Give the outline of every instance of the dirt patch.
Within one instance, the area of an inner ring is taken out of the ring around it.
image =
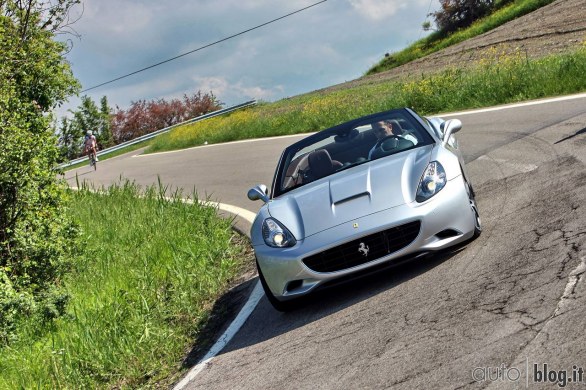
[[[406,77],[437,72],[449,67],[464,67],[472,65],[485,56],[489,50],[500,52],[511,53],[519,50],[529,58],[537,58],[552,54],[568,52],[584,46],[586,42],[586,5],[584,0],[558,0],[533,12],[509,22],[484,34],[452,46],[430,55],[393,69],[373,75],[362,77],[355,80],[323,89],[320,91],[330,91],[350,88],[366,84],[374,84],[390,80],[395,80]]]

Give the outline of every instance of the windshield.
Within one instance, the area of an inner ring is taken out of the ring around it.
[[[273,197],[322,178],[364,163],[432,143],[433,139],[421,125],[405,110],[398,110],[350,122],[321,132],[307,138],[287,148],[282,157],[274,186]]]

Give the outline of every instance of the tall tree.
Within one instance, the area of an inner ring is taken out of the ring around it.
[[[80,88],[63,56],[68,47],[54,40],[54,34],[69,23],[69,11],[78,0],[0,0],[0,51],[2,58],[0,62],[0,345],[9,342],[14,335],[15,326],[20,316],[38,315],[40,319],[47,320],[62,313],[65,299],[56,282],[62,277],[75,235],[75,230],[71,222],[66,219],[64,209],[64,187],[58,182],[53,169],[58,158],[57,141],[52,128],[51,110]]]
[[[112,115],[111,110],[108,104],[107,97],[103,96],[100,101],[100,109],[101,121],[98,142],[101,148],[106,148],[114,145],[114,140],[112,135],[111,126],[111,117]]]
[[[81,151],[81,138],[78,132],[74,127],[72,121],[66,117],[62,117],[61,120],[61,124],[59,128],[59,141],[60,157],[60,161],[66,161],[74,159],[80,155]]]
[[[83,137],[87,131],[92,131],[95,136],[98,137],[102,126],[102,115],[96,103],[88,96],[85,95],[81,97],[81,103],[73,113],[73,124],[74,128],[78,133],[80,137]]]

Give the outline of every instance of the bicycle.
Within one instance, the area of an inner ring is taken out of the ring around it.
[[[89,165],[94,168],[94,171],[98,170],[97,169],[97,162],[95,156],[91,151],[89,154],[88,152]]]

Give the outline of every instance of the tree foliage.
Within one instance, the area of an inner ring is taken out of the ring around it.
[[[96,137],[98,144],[98,149],[103,149],[114,145],[114,141],[111,130],[111,121],[112,113],[105,95],[101,98],[99,107],[89,96],[82,96],[80,104],[75,111],[69,111],[73,114],[73,118],[62,117],[58,131],[59,135],[60,161],[65,161],[77,158],[83,154],[83,148],[82,146],[86,132],[90,129]]]
[[[79,157],[83,153],[81,146],[85,135],[88,130],[92,130],[97,139],[99,149],[103,149],[182,122],[189,119],[220,109],[223,104],[211,93],[203,93],[199,91],[190,95],[184,95],[182,99],[175,99],[169,100],[161,99],[149,101],[143,100],[132,102],[130,108],[125,110],[117,107],[115,113],[110,109],[106,95],[101,98],[99,107],[89,96],[82,96],[80,104],[75,111],[71,111],[73,118],[62,118],[59,131],[60,160],[65,161]]]
[[[112,116],[110,106],[109,108],[107,97],[103,96],[100,101],[100,114],[102,119],[98,133],[97,140],[100,148],[106,148],[115,145],[111,129],[111,118]]]
[[[469,26],[476,20],[490,13],[495,9],[500,8],[512,0],[440,0],[441,9],[431,14],[435,21],[437,28],[444,33],[452,32],[460,28],[464,28]],[[432,29],[430,24],[427,29]]]
[[[58,141],[59,147],[59,162],[68,161],[77,158],[81,152],[81,141],[78,132],[73,125],[73,121],[66,117],[61,118],[61,123],[59,127],[59,137]]]
[[[64,189],[58,182],[53,168],[58,158],[57,141],[51,126],[51,110],[80,88],[63,56],[66,46],[53,40],[54,34],[68,19],[66,13],[77,1],[0,0],[0,52],[2,56],[0,63],[0,345],[9,342],[14,336],[14,330],[19,317],[37,315],[44,320],[50,320],[63,312],[67,296],[59,288],[76,233],[73,224],[64,217]]]
[[[184,95],[182,100],[178,99],[173,99],[169,101],[162,99],[149,101],[141,100],[132,103],[129,109],[125,110],[117,108],[111,119],[111,130],[115,143],[121,143],[155,131],[216,110],[221,108],[222,104],[212,93],[202,93],[199,91],[191,95]]]

